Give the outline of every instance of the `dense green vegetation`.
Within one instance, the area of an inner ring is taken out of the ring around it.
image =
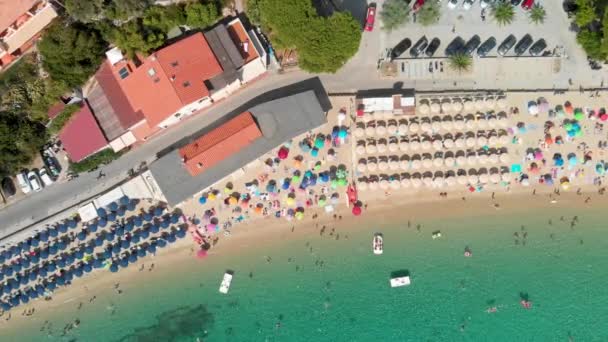
[[[578,26],[579,30],[577,36],[577,40],[590,58],[601,61],[605,61],[608,56],[608,11],[605,10],[608,6],[608,1],[604,0],[575,0],[576,9],[574,19],[574,23]]]
[[[25,116],[16,113],[8,112],[0,112],[0,175],[11,175],[15,173],[32,161],[33,157],[42,146],[46,142],[47,138],[44,126],[37,122],[31,120]]]
[[[58,134],[65,125],[71,118],[74,113],[75,113],[81,108],[80,105],[73,104],[67,106],[53,119],[48,127],[48,132],[53,135]]]
[[[268,32],[276,49],[294,48],[298,51],[300,68],[312,72],[335,72],[345,64],[357,51],[361,37],[361,26],[348,12],[338,12],[329,17],[322,17],[317,14],[310,0],[296,0],[292,1],[276,0],[261,0],[254,2],[249,2],[250,10],[252,4],[256,4],[262,27]]]
[[[90,171],[98,167],[109,163],[114,160],[118,159],[123,153],[115,153],[112,149],[108,148],[88,157],[79,162],[74,163],[70,162],[70,170],[76,173],[80,173]]]
[[[513,5],[508,1],[499,1],[492,6],[491,10],[491,14],[499,26],[503,26],[508,25],[512,23],[515,17],[515,10]]]
[[[382,6],[381,12],[379,13],[382,21],[382,28],[388,31],[390,31],[400,27],[404,25],[409,21],[410,17],[410,8],[409,4],[405,1],[401,0],[386,0]]]

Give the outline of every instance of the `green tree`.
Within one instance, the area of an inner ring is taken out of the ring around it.
[[[2,112],[0,115],[0,175],[6,175],[13,174],[18,171],[31,162],[33,158],[46,141],[47,137],[44,126],[30,120],[24,115],[7,112]]]
[[[105,13],[106,17],[110,19],[121,20],[127,20],[138,17],[141,17],[146,9],[151,5],[151,0],[112,0],[106,8]]]
[[[146,10],[143,19],[143,25],[150,29],[155,29],[167,33],[173,28],[177,26],[186,24],[186,20],[183,8],[177,5],[172,5],[168,6],[152,6]]]
[[[43,66],[54,80],[65,83],[69,87],[81,86],[91,75],[93,75],[103,60],[104,53],[107,47],[106,43],[101,38],[99,32],[86,26],[79,24],[66,25],[65,21],[57,20],[47,30],[38,45],[38,49],[43,59]]]
[[[450,68],[456,71],[461,72],[470,70],[470,69],[472,65],[472,58],[470,55],[463,53],[456,53],[449,57],[449,61],[448,64]]]
[[[261,0],[260,5],[261,22],[263,27],[270,31],[270,36],[275,48],[296,48],[298,41],[302,41],[303,30],[308,30],[313,20],[318,17],[314,8],[309,0],[288,1],[278,0]]]
[[[109,33],[109,40],[125,52],[129,58],[133,58],[137,52],[143,53],[144,55],[148,55],[151,51],[156,49],[164,44],[166,38],[164,33],[145,27],[140,20],[132,20],[118,27],[113,28]]]
[[[441,16],[440,4],[439,4],[438,0],[429,0],[421,7],[417,14],[417,18],[420,23],[424,26],[428,26],[434,24],[438,22]]]
[[[511,3],[507,1],[503,2],[504,1],[498,1],[491,9],[491,13],[498,25],[501,26],[507,25],[512,23],[514,19],[515,15],[514,7]]]
[[[544,21],[546,17],[546,11],[543,6],[539,4],[535,4],[531,9],[529,13],[529,18],[532,23],[537,24],[542,24]]]
[[[203,28],[209,26],[215,22],[219,18],[220,14],[216,6],[213,2],[205,4],[196,2],[192,3],[188,3],[185,7],[186,23],[189,27],[196,28]]]
[[[383,24],[382,28],[388,31],[391,31],[406,24],[409,21],[410,7],[406,1],[400,0],[386,0],[383,5],[380,13],[380,17]]]
[[[602,37],[600,32],[591,31],[587,29],[582,29],[577,35],[577,41],[585,51],[588,56],[593,59],[600,60],[604,60],[607,55],[607,51],[602,48]]]
[[[65,0],[64,4],[67,12],[70,16],[76,20],[81,22],[88,23],[100,20],[104,18],[104,0]]]
[[[593,2],[593,0],[576,0],[577,8],[575,16],[575,22],[578,26],[582,28],[587,26],[597,19],[597,17]]]
[[[261,0],[247,0],[246,3],[246,7],[245,11],[250,22],[256,25],[258,25],[261,23],[260,10],[259,4]]]

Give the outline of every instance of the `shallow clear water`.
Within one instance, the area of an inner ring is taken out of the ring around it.
[[[607,341],[608,337],[603,318],[608,317],[608,294],[604,289],[608,276],[604,260],[608,243],[604,236],[605,228],[601,211],[578,211],[579,222],[573,231],[569,223],[574,213],[557,208],[528,215],[496,216],[415,222],[407,229],[407,222],[382,224],[370,229],[339,228],[340,240],[329,234],[291,241],[279,246],[235,256],[224,256],[201,262],[198,270],[171,273],[162,280],[143,283],[138,291],[131,291],[113,300],[116,311],[113,315],[106,299],[53,319],[54,337],[39,331],[40,323],[20,333],[7,329],[5,338],[17,338],[21,341],[68,341],[74,337],[79,341],[196,341],[197,336],[203,341],[545,341],[567,340],[570,335],[578,341]],[[390,289],[388,279],[391,271],[407,268],[411,273],[412,286]],[[371,255],[371,239],[374,231],[384,232],[386,252],[381,256]],[[218,289],[224,269],[234,269],[235,275],[230,294],[220,295]],[[57,336],[67,321],[74,319],[77,314],[83,324],[63,338]],[[521,293],[529,295],[533,308],[525,311],[519,304]],[[431,231],[442,230],[443,239],[431,240]],[[465,245],[473,250],[473,258],[463,258]],[[487,313],[486,308],[496,306],[497,313]],[[520,234],[519,243],[515,244],[514,232]],[[418,223],[423,224],[419,233],[415,227]],[[525,231],[527,235],[525,247],[522,237]]]

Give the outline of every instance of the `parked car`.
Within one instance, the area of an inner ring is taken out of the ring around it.
[[[497,51],[499,55],[503,56],[514,46],[517,41],[516,37],[515,36],[511,34],[500,44]]]
[[[412,8],[412,10],[414,13],[420,10],[425,3],[425,0],[416,0]]]
[[[478,48],[481,43],[480,37],[478,35],[474,35],[465,45],[463,51],[464,54],[470,55]]]
[[[515,46],[514,51],[517,56],[521,55],[532,45],[533,41],[532,37],[528,34],[526,34]]]
[[[42,190],[41,182],[37,174],[33,171],[29,171],[27,175],[28,180],[31,185],[31,187],[34,191],[38,192]]]
[[[425,51],[425,55],[428,57],[432,57],[435,53],[440,45],[441,41],[437,38],[433,38],[429,44]]]
[[[544,50],[546,49],[547,45],[544,39],[539,39],[530,47],[529,52],[532,56],[537,56],[541,55]]]
[[[473,5],[475,1],[476,0],[464,0],[462,5],[464,10],[469,10]]]
[[[529,10],[533,7],[534,3],[534,0],[524,0],[521,6],[524,10]]]
[[[26,171],[23,171],[15,176],[16,179],[22,193],[27,194],[31,192],[32,191],[32,187],[28,179]]]
[[[365,31],[373,31],[373,29],[375,21],[376,9],[376,3],[372,3],[368,6],[367,11],[365,27]]]
[[[480,7],[483,9],[493,5],[495,2],[495,0],[480,0]]]
[[[458,5],[458,0],[448,0],[447,7],[450,9],[455,9]]]
[[[428,44],[427,38],[424,35],[423,37],[419,39],[416,43],[410,50],[410,56],[414,57],[418,57],[426,48]]]
[[[43,150],[41,154],[45,165],[46,167],[49,171],[51,176],[54,177],[58,177],[60,173],[61,169],[61,167],[58,162],[53,151],[49,148]]]
[[[462,38],[458,36],[453,40],[450,43],[447,47],[445,51],[446,56],[451,56],[455,54],[459,53],[463,50],[465,43],[465,42]]]
[[[405,51],[411,47],[411,40],[408,38],[406,38],[402,40],[392,49],[391,54],[391,59],[393,59],[397,58],[402,55]]]
[[[52,185],[54,182],[50,176],[49,175],[48,171],[44,167],[40,169],[38,173],[41,180],[45,187],[48,186]]]
[[[481,57],[485,57],[496,45],[497,43],[495,38],[494,37],[490,37],[482,44],[480,46],[477,50],[477,55]]]
[[[10,177],[6,177],[2,179],[1,184],[2,191],[5,197],[6,198],[14,196],[16,194],[16,190],[15,185],[13,181]]]

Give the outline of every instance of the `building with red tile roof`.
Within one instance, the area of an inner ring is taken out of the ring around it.
[[[80,110],[73,114],[73,115],[64,127],[59,134],[59,139],[61,140],[63,147],[71,161],[78,162],[95,153],[109,146],[108,143],[102,132],[86,101]]]
[[[210,131],[193,142],[179,149],[179,154],[187,171],[193,176],[196,176],[249,145],[257,139],[262,137],[262,133],[253,118],[250,112],[243,112],[233,118]]]

